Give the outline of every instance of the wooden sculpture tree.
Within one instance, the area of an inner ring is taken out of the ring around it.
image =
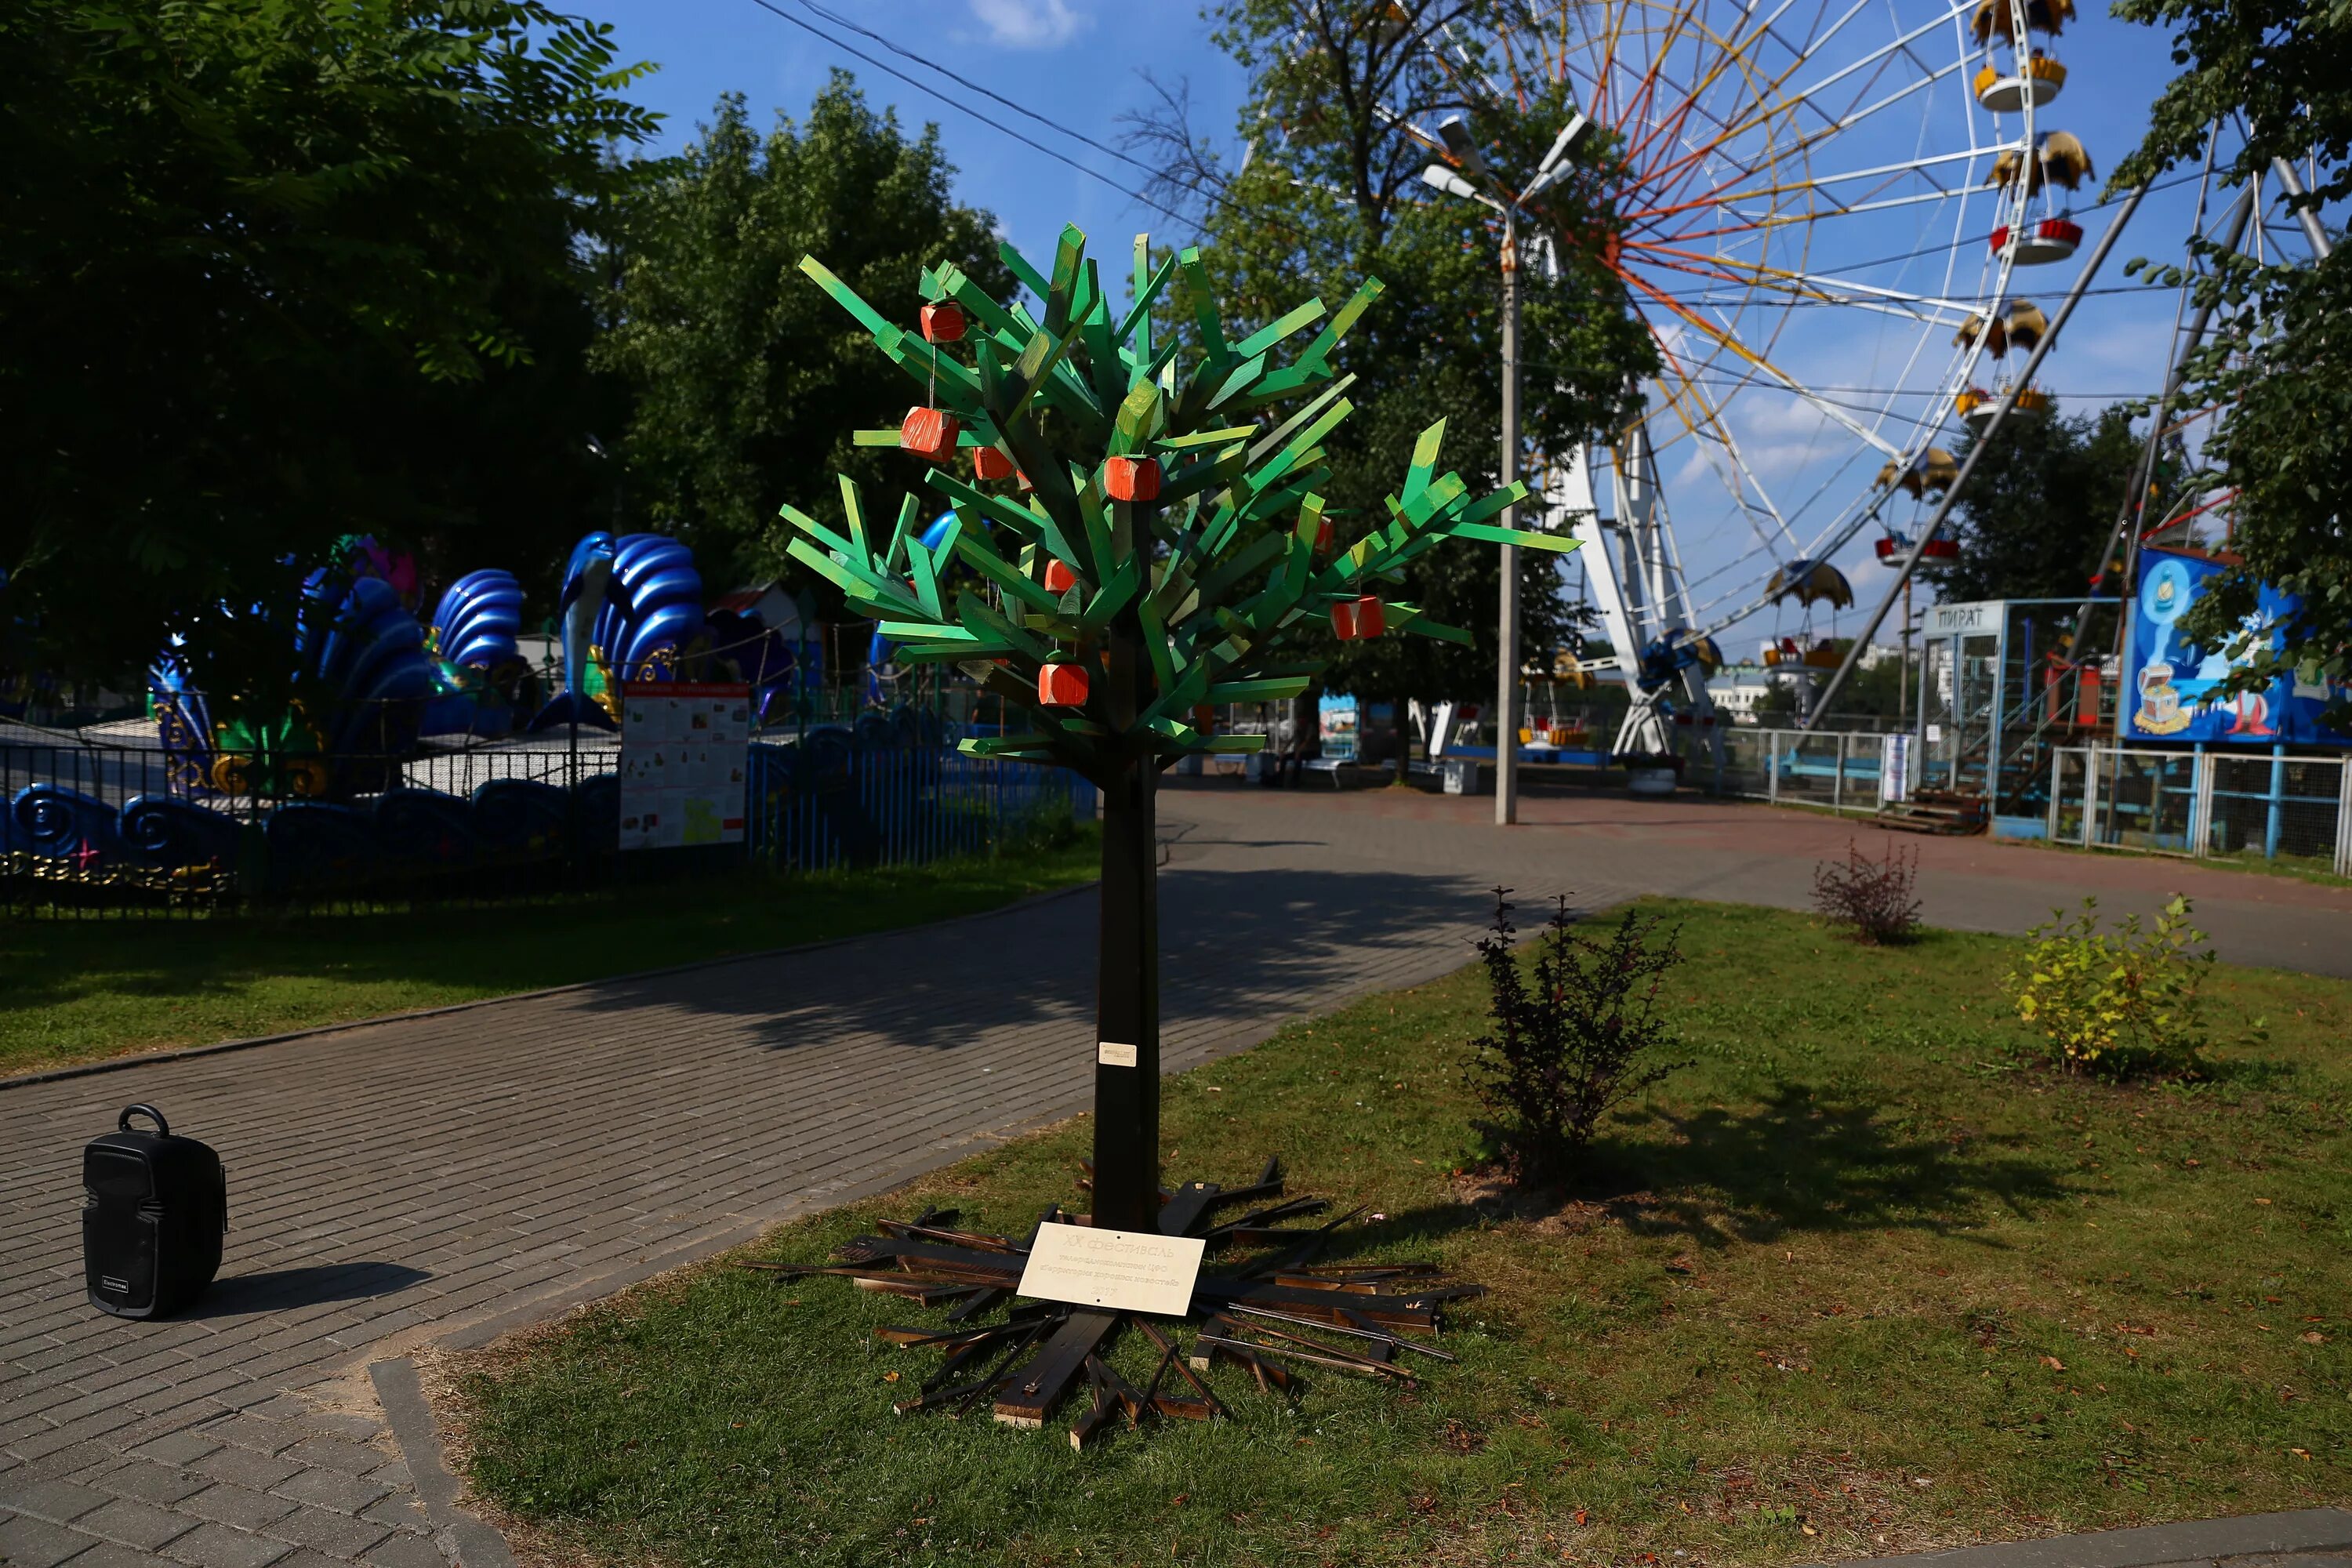
[[[1328,623],[1340,638],[1412,633],[1468,642],[1469,636],[1381,595],[1409,561],[1452,537],[1566,552],[1573,542],[1490,522],[1527,496],[1517,484],[1475,500],[1458,474],[1437,472],[1443,422],[1423,434],[1388,511],[1341,549],[1316,487],[1327,478],[1321,442],[1351,411],[1331,358],[1344,333],[1381,293],[1370,279],[1329,321],[1317,300],[1235,341],[1193,249],[1152,266],[1145,237],[1135,239],[1131,298],[1115,305],[1076,227],[1063,231],[1049,277],[1005,246],[1003,258],[1044,310],[1003,305],[951,265],[923,273],[921,321],[907,327],[887,321],[812,257],[801,263],[922,391],[898,427],[857,433],[859,445],[899,447],[934,464],[925,478],[954,510],[936,548],[922,543],[918,497],[905,496],[894,521],[875,514],[845,478],[838,528],[786,507],[791,554],[837,584],[909,661],[954,663],[1024,719],[1021,732],[963,742],[968,752],[1070,767],[1099,787],[1103,800],[1092,1224],[1126,1230],[1207,1235],[1213,1204],[1280,1190],[1274,1168],[1255,1187],[1225,1193],[1195,1183],[1171,1201],[1160,1190],[1158,1163],[1160,1052],[1154,790],[1158,773],[1188,753],[1253,752],[1265,737],[1211,735],[1204,711],[1216,703],[1294,698],[1323,666],[1306,628]],[[1285,346],[1322,321],[1302,349]]]

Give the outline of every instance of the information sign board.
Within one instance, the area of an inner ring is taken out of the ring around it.
[[[1083,1306],[1179,1318],[1188,1313],[1205,1246],[1204,1238],[1045,1223],[1038,1227],[1018,1291],[1022,1296]]]
[[[627,682],[623,689],[619,803],[621,848],[626,850],[743,842],[746,826],[746,786],[751,721],[750,686],[738,683]]]

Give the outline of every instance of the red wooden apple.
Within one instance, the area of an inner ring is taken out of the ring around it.
[[[1112,457],[1106,460],[1103,471],[1105,491],[1116,501],[1149,501],[1158,497],[1161,476],[1160,463],[1152,458]]]
[[[919,314],[920,330],[925,341],[934,344],[958,342],[965,335],[968,320],[961,307],[950,301],[923,305]]]
[[[925,407],[911,408],[901,425],[900,448],[936,462],[955,447],[960,430],[957,419],[945,410]]]
[[[1335,635],[1341,640],[1353,640],[1357,636],[1357,601],[1343,601],[1331,606],[1330,615]]]
[[[1050,707],[1076,707],[1084,704],[1089,694],[1089,679],[1085,667],[1074,664],[1049,664],[1040,668],[1038,681],[1038,699],[1041,705]]]
[[[1367,595],[1357,600],[1355,605],[1355,636],[1360,638],[1377,638],[1385,632],[1385,615],[1382,601],[1376,596]]]
[[[1066,563],[1057,559],[1049,561],[1045,568],[1044,582],[1047,590],[1057,595],[1065,594],[1076,585],[1077,580],[1076,573]]]
[[[975,476],[982,480],[999,480],[1012,477],[1015,471],[1015,466],[1012,458],[995,446],[985,446],[973,448]]]

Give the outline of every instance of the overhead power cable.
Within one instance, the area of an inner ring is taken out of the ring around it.
[[[1193,224],[1192,219],[1127,186],[1095,169],[1004,124],[990,119],[944,93],[829,33],[769,0],[751,0],[753,5],[937,100],[1080,173],[1180,223]]]
[[[1157,178],[1160,172],[1123,151],[1039,114],[1021,103],[961,74],[903,47],[886,36],[810,0],[795,0],[804,9],[832,24],[864,37],[897,56],[944,78],[1059,134],[1081,143]]]
[[[1203,176],[1214,189],[1170,174],[1117,147],[1057,122],[965,76],[906,49],[884,35],[810,0],[794,1],[816,17],[866,37],[887,51],[1017,113],[1053,132],[1120,162],[1153,179],[1164,179],[1205,201],[1212,209],[1235,205],[1230,182],[1203,170]],[[1204,219],[1197,219],[1168,206],[1093,168],[1006,125],[978,113],[968,105],[886,63],[768,0],[752,0],[753,4],[942,103],[1122,194],[1141,205],[1197,230],[1205,226]],[[1294,228],[1277,222],[1272,226],[1290,238],[1303,244],[1305,237]]]

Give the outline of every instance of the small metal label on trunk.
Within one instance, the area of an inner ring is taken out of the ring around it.
[[[1137,1067],[1139,1063],[1139,1048],[1136,1045],[1107,1041],[1098,1042],[1097,1060],[1099,1065],[1129,1068]]]

